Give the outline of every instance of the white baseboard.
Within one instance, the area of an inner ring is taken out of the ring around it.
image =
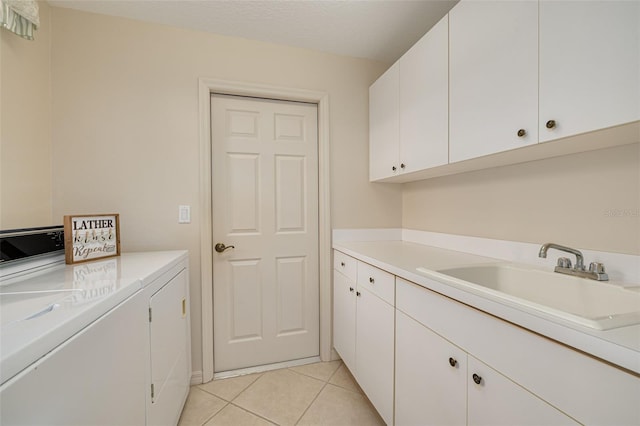
[[[273,364],[263,365],[228,371],[214,373],[214,380],[227,378],[240,376],[249,374],[260,373],[280,369],[305,365],[320,362],[320,357],[317,356],[312,357],[289,361],[275,363]]]
[[[340,356],[334,348],[332,348],[331,353],[330,361],[342,360]]]
[[[193,371],[191,377],[190,386],[201,384],[203,383],[203,375],[202,371]]]

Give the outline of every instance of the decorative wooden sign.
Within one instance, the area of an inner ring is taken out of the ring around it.
[[[71,264],[120,255],[119,214],[99,214],[101,215],[64,216],[65,259],[67,264]]]

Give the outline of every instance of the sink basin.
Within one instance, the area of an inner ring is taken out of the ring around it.
[[[628,290],[617,285],[541,270],[494,264],[495,265],[480,265],[440,270],[436,272],[473,284],[479,290],[564,319],[596,329],[605,330],[640,323],[640,292]]]

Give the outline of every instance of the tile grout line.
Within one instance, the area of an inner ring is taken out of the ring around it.
[[[342,362],[340,367],[333,373],[327,382],[327,383],[344,390],[361,395],[367,397],[361,389],[360,386],[352,375],[351,373],[344,363],[345,362]],[[352,380],[356,385],[359,390],[356,390],[350,389],[346,387],[336,383],[331,383],[330,380],[336,375],[338,371],[342,366],[344,366]]]
[[[364,396],[361,391],[348,388],[339,384],[329,382],[338,374],[343,365],[350,376],[350,373],[343,362],[340,362],[340,365],[331,373],[327,379],[319,378],[303,372],[294,370],[290,367],[281,369],[290,371],[302,377],[306,377],[323,383],[322,387],[306,407],[294,424],[298,425],[302,419],[317,400],[321,393],[326,389],[327,385],[331,385],[335,387],[357,395]],[[233,402],[243,394],[263,377],[265,373],[261,373],[258,377],[241,390],[237,395],[229,400],[226,398],[215,394],[197,385],[193,386],[207,394],[219,399],[224,402],[223,407],[205,420],[201,426],[203,426],[214,418],[230,405],[244,412],[257,417],[273,425],[278,425],[280,424],[266,417],[247,408],[239,406]],[[353,378],[350,379],[360,388]]]
[[[266,421],[271,424],[278,426],[279,426],[279,424],[263,416],[248,409],[229,402],[228,406],[229,405],[231,405],[241,410],[260,418]]]
[[[340,367],[340,365],[329,377],[327,380],[317,378],[307,374],[293,370],[289,368],[287,369],[291,371],[302,376],[312,378],[319,381],[324,382],[322,387],[313,399],[308,405],[299,417],[295,423],[295,425],[298,425],[300,421],[304,416],[311,406],[312,406],[319,396],[329,383],[329,381],[336,373]]]
[[[244,411],[259,417],[273,424],[277,424],[253,412],[239,406],[233,403],[232,401],[239,397],[243,393],[263,376],[263,373],[260,373],[258,377],[244,388],[234,397],[229,400],[221,396],[215,394],[201,387],[201,385],[197,385],[191,386],[215,398],[219,399],[225,403],[222,408],[214,413],[200,425],[203,426],[210,421],[226,408],[227,406],[231,405]]]
[[[320,390],[313,399],[308,405],[303,412],[299,417],[295,423],[295,425],[298,425],[301,420],[307,412],[309,409],[311,407],[328,384],[327,380],[326,382],[325,380],[324,384]]]
[[[202,426],[203,426],[217,415],[226,407],[230,404],[230,403],[222,399],[221,400],[225,401],[225,405],[219,410],[214,413],[204,421],[201,425]]]

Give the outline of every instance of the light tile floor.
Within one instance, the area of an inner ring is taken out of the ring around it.
[[[190,392],[179,422],[179,426],[201,426],[228,425],[232,426],[287,425],[307,425],[356,426],[383,425],[385,424],[341,361],[324,362],[213,381],[208,383],[191,387]]]

